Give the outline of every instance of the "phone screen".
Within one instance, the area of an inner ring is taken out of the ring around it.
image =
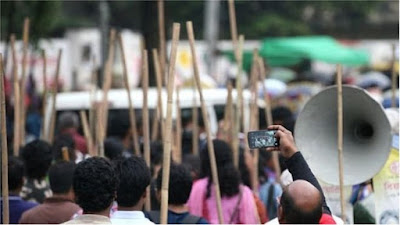
[[[264,130],[262,131],[256,131],[248,132],[248,140],[249,148],[252,149],[259,148],[274,147],[278,146],[279,143],[276,137],[275,136],[276,130]]]

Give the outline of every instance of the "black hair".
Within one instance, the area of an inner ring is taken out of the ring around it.
[[[293,198],[289,193],[287,188],[285,188],[282,194],[281,198],[280,203],[282,207],[285,223],[292,224],[319,224],[319,221],[322,215],[322,195],[319,199],[319,201],[317,205],[312,211],[306,212],[301,208],[297,206],[296,206],[295,202]]]
[[[24,165],[22,161],[16,157],[10,156],[8,159],[8,185],[9,185],[8,189],[9,191],[13,191],[17,190],[23,186],[24,169]]]
[[[178,205],[185,204],[189,198],[192,187],[192,178],[189,170],[185,166],[172,163],[170,168],[169,183],[168,204]],[[157,177],[156,185],[158,190],[161,190],[162,180],[162,168]]]
[[[145,162],[141,157],[133,156],[129,158],[125,158],[118,160],[114,162],[115,169],[120,181],[117,191],[117,198],[116,200],[119,206],[128,207],[132,207],[136,205],[139,201],[141,197],[146,190],[147,186],[149,186],[151,178],[150,171]]]
[[[124,147],[120,139],[113,137],[108,137],[104,142],[104,153],[107,158],[111,160],[114,160],[120,157],[122,157],[122,154],[124,150]]]
[[[288,108],[284,106],[278,106],[274,108],[271,111],[274,123],[275,123],[278,121],[282,122],[281,123],[280,125],[284,126],[286,129],[292,132],[294,132],[295,119],[293,114],[291,110]]]
[[[72,135],[66,133],[64,134],[58,135],[55,139],[53,145],[53,156],[55,161],[58,161],[63,160],[62,148],[65,147],[67,147],[70,161],[75,162],[76,158],[75,147],[75,142],[72,136]]]
[[[125,138],[128,134],[130,129],[130,123],[129,114],[128,110],[113,110],[111,111],[110,111],[108,123],[107,136],[112,136],[117,137],[121,139]],[[140,117],[141,117],[140,113],[136,112],[136,127],[140,127],[141,126]]]
[[[192,173],[192,178],[198,178],[200,174],[201,164],[200,156],[192,154],[188,154],[183,156],[182,164]]]
[[[93,213],[100,212],[107,209],[111,205],[115,198],[116,193],[119,180],[111,163],[106,159],[99,157],[93,157],[79,163],[75,170],[73,180],[73,189],[75,193],[76,203],[83,209],[84,213]]]
[[[24,162],[25,166],[25,173],[28,178],[39,179],[43,179],[46,175],[51,164],[52,160],[52,149],[50,145],[46,142],[41,140],[36,140],[31,142],[22,148],[20,153],[21,157]]]
[[[74,112],[70,112],[68,111],[60,114],[58,118],[58,131],[63,131],[64,129],[73,128],[78,128],[79,126],[79,119],[78,115]]]
[[[58,194],[63,194],[68,193],[68,192],[72,187],[73,177],[76,166],[75,163],[71,162],[63,161],[59,161],[52,165],[49,170],[49,179],[50,187],[53,193]]]
[[[214,149],[217,166],[218,175],[221,193],[222,196],[226,196],[230,197],[235,195],[235,194],[239,193],[240,178],[239,171],[235,167],[233,163],[232,156],[232,151],[228,144],[221,140],[213,140]],[[207,189],[207,193],[206,198],[210,197],[210,191],[212,180],[210,161],[208,151],[208,145],[206,148],[201,150],[201,173],[200,177],[204,178],[205,177],[209,178]]]

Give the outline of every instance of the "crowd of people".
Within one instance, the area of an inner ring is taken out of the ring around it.
[[[36,224],[59,223],[82,224],[86,223],[123,224],[157,224],[161,222],[160,202],[162,189],[163,153],[163,144],[160,138],[150,144],[151,162],[149,168],[142,157],[136,157],[127,110],[110,111],[106,138],[104,142],[104,157],[89,155],[88,144],[82,134],[82,127],[77,112],[63,112],[57,116],[57,128],[54,140],[51,144],[39,139],[41,128],[27,129],[27,137],[17,156],[9,157],[8,164],[10,223]],[[231,224],[254,224],[265,223],[269,224],[290,223],[322,224],[343,223],[338,217],[333,216],[326,202],[323,190],[302,156],[301,149],[297,149],[293,136],[295,120],[295,114],[293,107],[277,106],[272,109],[273,126],[266,127],[264,111],[260,109],[259,120],[260,129],[277,130],[276,135],[279,141],[279,147],[260,149],[258,172],[254,166],[254,155],[242,139],[240,147],[239,166],[234,166],[231,141],[223,139],[222,126],[213,141],[221,198],[223,222]],[[212,176],[209,153],[204,133],[204,122],[200,116],[198,123],[200,127],[199,144],[199,155],[193,154],[192,147],[191,116],[182,119],[182,163],[173,161],[170,168],[167,217],[170,224],[204,224],[220,222],[216,202],[217,198]],[[367,182],[354,187],[351,202],[355,207],[354,222],[375,223],[374,219],[358,218],[356,214],[360,201],[367,197],[371,184]],[[143,154],[141,122],[139,118],[137,126]],[[12,129],[9,129],[9,151],[12,156]],[[279,151],[279,166],[272,156],[272,151]],[[256,183],[252,180],[256,171],[258,175]],[[144,210],[146,204],[151,204],[150,210]],[[277,166],[283,172],[277,175]],[[33,121],[37,124],[37,120],[28,119],[28,123]],[[67,148],[68,158],[63,152]]]
[[[65,112],[59,115],[57,123],[57,134],[52,144],[39,139],[34,140],[21,147],[18,157],[10,156],[8,164],[10,217],[10,223],[36,224],[57,223],[81,224],[85,223],[140,224],[149,224],[160,223],[161,216],[160,209],[162,186],[162,161],[163,143],[159,141],[151,142],[151,167],[149,168],[142,157],[135,156],[130,138],[130,128],[127,112],[120,111],[110,116],[108,136],[104,142],[104,157],[89,156],[86,141],[79,132],[79,118],[75,112]],[[252,152],[241,145],[239,168],[233,164],[232,148],[228,142],[218,138],[213,140],[221,197],[223,223],[247,223],[251,224],[264,223],[335,223],[330,211],[326,204],[322,190],[301,154],[297,149],[291,132],[284,127],[293,128],[294,120],[290,110],[284,107],[278,107],[273,110],[276,124],[284,124],[267,128],[277,130],[277,136],[281,142],[278,149],[261,149],[259,160],[259,188],[255,193],[251,182],[254,171]],[[190,132],[185,130],[183,135],[183,163],[172,162],[170,169],[170,177],[168,193],[168,224],[198,224],[219,223],[217,210],[215,186],[213,185],[209,153],[205,140],[199,138],[199,156],[191,153]],[[292,175],[292,182],[277,182],[271,150],[279,151],[281,156],[280,165],[282,170],[287,169]],[[151,210],[144,211],[145,202],[151,202]],[[62,152],[64,148],[68,149],[68,162]],[[150,192],[145,191],[150,187]]]

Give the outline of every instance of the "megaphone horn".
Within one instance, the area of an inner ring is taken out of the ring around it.
[[[361,183],[371,178],[378,173],[385,163],[390,152],[391,140],[391,131],[390,124],[382,107],[379,103],[372,99],[366,91],[357,87],[347,85],[343,85],[343,157],[344,185],[352,185]],[[295,140],[298,147],[303,154],[310,167],[316,176],[323,181],[330,184],[339,185],[338,153],[337,146],[337,86],[332,86],[323,90],[308,101],[299,115],[295,127]]]

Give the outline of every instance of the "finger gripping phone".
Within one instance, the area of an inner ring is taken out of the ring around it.
[[[248,144],[250,149],[262,148],[271,147],[275,147],[279,146],[279,142],[277,138],[275,136],[276,130],[263,130],[261,131],[254,131],[248,132]]]

